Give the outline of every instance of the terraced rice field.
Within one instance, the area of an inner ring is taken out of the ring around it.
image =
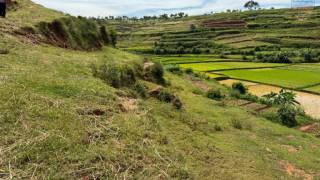
[[[287,88],[298,90],[303,90],[316,93],[320,93],[320,64],[294,64],[296,65],[265,63],[243,62],[207,62],[203,61],[203,62],[194,63],[180,64],[181,68],[191,68],[196,71],[205,72],[209,73],[212,72],[216,72],[208,77],[215,78],[228,77],[234,79],[238,79],[272,85]]]
[[[217,62],[215,63],[200,63],[186,64],[182,64],[181,67],[184,68],[191,68],[197,71],[205,72],[216,71],[227,70],[236,69],[255,68],[265,68],[272,67],[287,66],[284,64],[280,64],[266,63],[262,63],[244,62]]]
[[[189,64],[196,63],[215,62],[229,62],[227,61],[234,62],[246,62],[246,60],[243,60],[243,57],[239,55],[228,55],[221,58],[220,55],[181,55],[179,56],[174,55],[170,56],[152,56],[151,58],[154,60],[159,61],[164,64]],[[248,59],[252,58],[252,56],[247,56]]]
[[[303,71],[290,70],[271,68],[269,69],[264,69],[244,70],[240,70],[224,71],[223,74],[228,76],[232,78],[241,79],[258,82],[276,85],[284,87],[293,88],[301,88],[319,83],[320,82],[320,78],[319,73]]]

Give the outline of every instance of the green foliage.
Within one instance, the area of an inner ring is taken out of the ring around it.
[[[190,26],[190,31],[192,32],[196,32],[197,30],[197,29],[196,25],[192,24]]]
[[[109,31],[103,26],[98,27],[98,24],[91,20],[81,17],[63,17],[65,18],[56,19],[49,23],[47,22],[40,22],[37,26],[41,34],[43,34],[47,42],[64,48],[68,48],[80,50],[91,50],[100,49],[104,45],[113,45],[116,41],[116,35],[114,31]]]
[[[299,104],[298,100],[297,102],[296,99],[296,94],[293,93],[293,92],[283,89],[278,93],[280,94],[276,93],[273,92],[269,94],[262,96],[271,104],[280,105],[284,106],[287,105],[294,106]]]
[[[232,119],[231,122],[232,127],[234,127],[236,129],[242,130],[243,129],[243,125],[241,121],[237,119]]]
[[[166,90],[161,90],[159,94],[158,99],[163,102],[170,103],[173,101],[174,97],[171,92],[170,92]]]
[[[247,89],[244,85],[244,84],[240,82],[237,82],[232,84],[232,89],[235,91],[239,92],[241,94],[246,94],[247,93]]]
[[[193,74],[194,72],[192,68],[186,68],[185,73],[188,74]]]
[[[257,9],[260,7],[259,3],[255,1],[251,0],[247,2],[246,2],[244,6],[246,8],[250,10]]]
[[[114,47],[116,47],[117,43],[118,36],[116,30],[112,28],[109,28],[111,40],[111,45]]]
[[[221,125],[217,124],[215,124],[214,127],[215,131],[223,131],[223,129]]]
[[[289,58],[290,54],[287,52],[275,52],[277,53],[267,54],[263,54],[261,53],[257,54],[257,59],[261,61],[261,62],[272,63],[293,63],[293,61]]]
[[[285,125],[289,127],[294,127],[298,125],[298,123],[296,119],[297,114],[297,110],[293,106],[289,105],[283,105],[279,108],[278,113],[278,115],[283,125]]]
[[[160,84],[165,84],[164,73],[164,69],[161,63],[157,62],[156,61],[152,67],[151,65],[151,69],[150,71],[153,81]]]
[[[181,75],[183,74],[183,72],[180,67],[179,65],[174,65],[170,64],[170,65],[165,66],[165,69],[170,72],[174,74]]]
[[[210,89],[207,93],[207,97],[214,100],[220,100],[225,97],[221,91],[220,89],[215,90],[217,89]]]
[[[147,92],[146,87],[142,84],[138,82],[137,82],[134,87],[134,89],[142,98],[146,98],[147,96]]]
[[[92,70],[94,76],[101,79],[111,86],[115,88],[128,87],[134,86],[137,80],[137,79],[135,71],[133,68],[127,65],[118,64],[114,63],[107,63],[100,66],[93,65],[91,66]]]

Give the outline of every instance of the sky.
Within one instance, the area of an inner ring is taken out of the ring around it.
[[[224,11],[228,9],[242,9],[244,4],[247,0],[31,0],[46,7],[61,11],[73,15],[79,15],[89,17],[87,16],[95,17],[100,16],[102,17],[111,15],[116,16],[136,16],[140,17],[146,15],[157,15],[165,13],[185,12],[191,15],[203,14],[213,12],[219,12]],[[277,8],[290,7],[291,0],[257,0],[263,8],[268,8],[273,7]]]

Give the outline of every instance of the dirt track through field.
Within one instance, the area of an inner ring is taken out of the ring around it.
[[[320,119],[320,96],[308,93],[297,91],[293,91],[297,96],[297,100],[305,110],[306,114],[312,117]],[[250,93],[260,97],[269,93],[274,92],[278,93],[282,88],[275,86],[267,85],[256,83],[249,82],[245,81],[240,81],[247,86],[248,90]],[[228,79],[229,80],[224,80],[220,81],[220,83],[231,87],[234,82],[239,82],[238,80]]]

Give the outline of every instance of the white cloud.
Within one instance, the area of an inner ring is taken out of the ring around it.
[[[181,11],[186,12],[190,14],[200,14],[208,12],[216,12],[228,9],[241,9],[243,5],[247,0],[159,0],[93,0],[32,0],[35,2],[43,5],[47,7],[62,11],[73,15],[92,16],[125,15],[134,16],[138,16],[158,14],[166,12],[177,12]],[[291,0],[257,0],[264,7],[289,7]]]

